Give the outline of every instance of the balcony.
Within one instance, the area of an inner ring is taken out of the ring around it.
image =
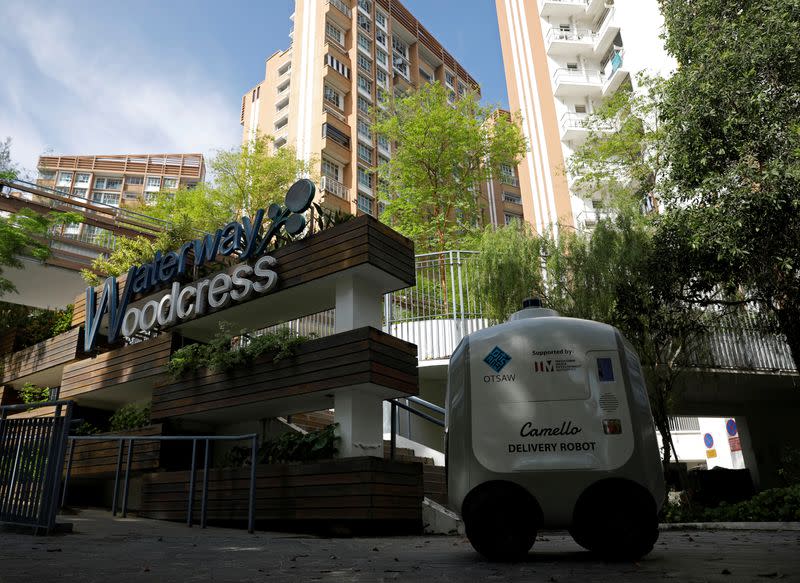
[[[350,150],[351,139],[349,133],[339,129],[327,121],[322,124],[322,135],[323,139],[322,148],[326,155],[343,164],[349,163],[351,155]]]
[[[596,37],[595,33],[588,29],[582,29],[564,30],[554,27],[548,32],[546,39],[546,45],[548,54],[552,56],[571,56],[582,55],[586,56],[594,54],[595,49],[595,41]]]
[[[594,36],[594,55],[599,58],[602,55],[610,48],[620,29],[620,25],[616,15],[615,8],[611,7],[604,19],[598,32]]]
[[[604,68],[603,75],[602,94],[604,97],[612,93],[617,90],[623,81],[627,78],[628,74],[627,70],[623,68],[623,50],[619,49],[614,51],[613,55]]]
[[[352,10],[347,3],[342,0],[327,0],[326,4],[333,7],[336,10],[330,10],[329,13],[334,22],[349,29],[352,16]]]
[[[562,141],[583,141],[588,135],[589,131],[585,124],[588,118],[588,113],[569,112],[565,112],[561,118],[560,124]]]
[[[545,18],[557,17],[558,18],[566,18],[572,16],[579,16],[584,14],[588,5],[588,0],[539,0],[540,15]]]
[[[345,201],[350,202],[350,189],[337,180],[327,176],[322,176],[320,183],[320,187],[322,191],[333,195]]]
[[[554,95],[558,97],[580,97],[588,95],[598,97],[602,94],[603,82],[600,71],[596,70],[583,70],[564,68],[556,69],[553,79],[553,83]]]
[[[612,219],[616,216],[613,211],[606,209],[586,209],[576,217],[576,221],[581,229],[593,229],[601,220]]]
[[[504,184],[516,187],[519,187],[519,181],[518,177],[512,174],[501,172],[499,177],[499,181]]]

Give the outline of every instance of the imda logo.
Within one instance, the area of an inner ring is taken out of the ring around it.
[[[555,366],[554,361],[550,360],[544,361],[534,361],[534,372],[555,372]]]

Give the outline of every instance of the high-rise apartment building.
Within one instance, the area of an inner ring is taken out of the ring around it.
[[[565,162],[589,134],[583,122],[598,106],[624,83],[630,82],[636,88],[636,73],[667,74],[675,64],[666,54],[660,34],[664,23],[656,0],[496,0],[497,13],[511,110],[523,112],[523,132],[530,143],[530,151],[519,166],[524,216],[540,233],[551,227],[557,236],[559,225],[581,229],[591,229],[602,212],[602,194],[576,189],[575,177],[567,174]]]
[[[174,191],[180,188],[191,187],[205,179],[205,162],[202,154],[132,154],[126,155],[56,156],[40,156],[38,163],[37,185],[59,192],[51,194],[57,197],[59,193],[82,204],[68,210],[92,212],[93,207],[116,207],[124,210],[125,206],[151,202],[157,193]],[[104,229],[88,224],[65,225],[58,235],[87,242],[95,242],[104,236]]]
[[[321,177],[318,201],[328,208],[356,214],[377,214],[377,177],[369,170],[392,156],[391,143],[375,137],[370,125],[369,108],[381,103],[384,97],[413,89],[424,83],[436,80],[450,89],[452,100],[469,90],[480,91],[478,84],[452,56],[398,0],[296,0],[290,47],[267,58],[265,79],[242,97],[240,122],[243,126],[243,141],[252,140],[257,134],[272,136],[277,149],[288,143],[295,147],[299,158],[317,161]]]

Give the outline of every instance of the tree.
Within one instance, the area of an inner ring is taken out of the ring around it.
[[[418,252],[441,251],[461,246],[465,239],[479,231],[479,214],[477,196],[481,182],[499,171],[502,165],[515,165],[527,149],[517,118],[509,119],[502,115],[495,115],[494,108],[480,105],[475,94],[469,93],[450,104],[448,90],[437,82],[424,85],[415,92],[395,99],[384,108],[376,108],[374,129],[378,136],[396,144],[392,158],[378,167],[378,196],[386,205],[381,217],[394,228],[414,241]]]
[[[50,255],[50,249],[46,243],[49,231],[53,226],[68,224],[76,221],[79,216],[75,213],[50,213],[46,215],[41,215],[31,211],[25,209],[5,217],[0,216],[0,296],[12,292],[17,292],[16,288],[10,280],[3,276],[3,267],[21,268],[23,264],[20,257],[24,256],[43,261]]]
[[[11,137],[6,137],[4,141],[0,142],[0,179],[12,179],[17,178],[19,171],[17,166],[13,163],[10,152],[11,141]]]
[[[800,364],[800,118],[797,113],[800,96],[800,4],[795,0],[762,0],[758,2],[727,2],[723,0],[660,0],[665,19],[667,47],[680,66],[666,84],[663,107],[665,140],[670,179],[667,202],[672,210],[664,225],[663,238],[671,242],[686,237],[687,261],[693,261],[698,290],[725,290],[740,302],[755,301],[774,313],[796,362]],[[702,293],[691,299],[700,304],[709,302]]]

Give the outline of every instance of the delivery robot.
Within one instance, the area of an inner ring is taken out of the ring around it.
[[[539,529],[568,529],[577,543],[607,559],[636,559],[650,552],[658,536],[658,513],[664,498],[665,486],[652,415],[638,355],[615,327],[592,321],[561,317],[553,310],[542,308],[539,300],[526,300],[523,309],[512,315],[508,322],[470,334],[461,341],[450,360],[446,405],[446,450],[449,505],[462,515],[468,539],[479,553],[491,560],[517,560],[528,554]]]

